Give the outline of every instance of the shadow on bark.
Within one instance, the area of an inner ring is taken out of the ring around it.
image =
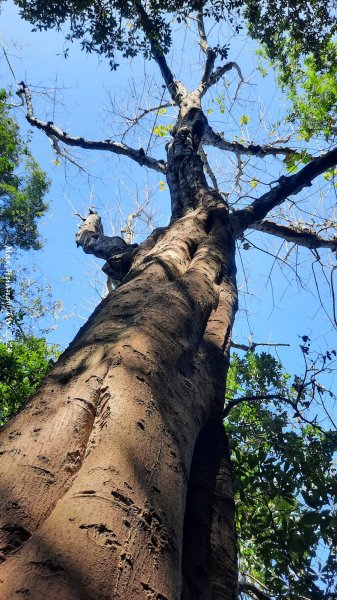
[[[234,504],[232,488],[232,474],[226,434],[221,422],[210,420],[199,435],[195,447],[188,484],[184,525],[182,568],[183,580],[183,589],[182,600],[234,600],[237,596],[236,536],[234,522]]]

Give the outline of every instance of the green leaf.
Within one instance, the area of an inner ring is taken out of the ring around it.
[[[249,123],[250,119],[251,118],[247,115],[242,115],[244,116],[241,116],[239,121],[240,123],[240,125],[245,125]]]

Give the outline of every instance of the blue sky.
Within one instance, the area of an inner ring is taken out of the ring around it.
[[[52,181],[49,197],[50,211],[39,228],[44,242],[44,250],[14,257],[14,263],[34,266],[41,281],[50,284],[54,297],[62,300],[64,307],[57,322],[51,317],[50,323],[57,328],[48,334],[48,339],[65,347],[100,299],[103,279],[97,266],[103,262],[83,254],[74,244],[77,221],[74,212],[85,213],[89,205],[94,205],[102,215],[106,232],[118,234],[129,212],[149,198],[147,207],[153,226],[165,225],[169,218],[169,199],[167,190],[160,191],[161,175],[142,169],[126,158],[74,150],[75,160],[89,173],[83,172],[68,163],[65,168],[54,164],[55,157],[49,141],[42,132],[32,131],[32,151]],[[123,114],[133,115],[137,103],[143,110],[161,100],[162,84],[155,65],[146,63],[139,56],[132,63],[122,58],[120,68],[112,73],[106,61],[95,56],[85,55],[76,44],[71,45],[68,60],[63,59],[63,51],[67,46],[62,33],[53,32],[31,33],[32,26],[20,20],[13,5],[7,2],[3,5],[1,17],[1,36],[17,80],[25,80],[31,87],[36,114],[45,120],[51,120],[71,134],[96,139],[121,139]],[[244,343],[252,333],[255,341],[290,342],[291,348],[277,351],[289,371],[300,371],[301,357],[298,348],[300,334],[309,334],[316,349],[334,346],[334,333],[330,322],[320,304],[312,275],[310,253],[306,250],[300,251],[300,261],[304,261],[303,278],[309,290],[304,290],[298,283],[294,269],[289,269],[268,253],[276,254],[280,245],[270,237],[261,238],[255,234],[249,238],[254,244],[263,245],[264,252],[240,249],[245,270],[238,255],[238,282],[241,293],[240,310],[234,330],[234,339]],[[236,104],[232,103],[238,81],[234,72],[210,95],[206,105],[215,127],[231,139],[243,137],[263,143],[282,135],[286,102],[280,91],[276,90],[272,76],[253,78],[253,72],[258,62],[253,45],[242,37],[233,43],[227,60],[238,60],[246,82],[241,86]],[[179,29],[175,49],[169,60],[172,68],[190,87],[198,81],[200,53],[192,44],[193,26],[190,31]],[[269,160],[252,162],[241,190],[232,192],[238,197],[246,191],[255,197],[266,190],[269,181],[277,179],[285,170],[281,159],[273,163]],[[147,135],[154,125],[171,123],[175,111],[170,109],[154,122],[156,112],[152,113],[143,128],[132,128],[126,141],[135,147],[150,145],[151,154],[164,158],[164,139]],[[235,156],[210,152],[209,156],[223,191],[233,191],[236,168]],[[5,86],[16,86],[3,55],[0,60],[1,83]],[[331,298],[316,266],[321,297],[326,310],[331,313]],[[309,205],[313,208],[319,196],[318,186],[310,189]],[[136,241],[141,241],[146,233],[146,224],[138,222]],[[29,130],[22,111],[17,111],[17,117],[23,130]],[[242,114],[250,116],[248,125],[239,125]],[[250,182],[256,178],[262,182],[255,189]],[[326,202],[334,205],[334,198],[327,196]],[[223,30],[222,34],[230,37],[231,33]],[[288,247],[292,257],[295,251]],[[298,144],[294,135],[293,144]]]

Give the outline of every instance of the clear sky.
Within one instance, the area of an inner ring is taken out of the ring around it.
[[[17,264],[34,266],[40,281],[51,286],[54,297],[60,299],[65,307],[57,321],[52,317],[45,322],[57,327],[46,337],[65,347],[100,299],[102,288],[98,264],[102,262],[86,255],[74,245],[77,219],[75,212],[85,213],[89,205],[94,205],[102,215],[106,233],[119,234],[129,212],[147,200],[146,211],[152,226],[165,225],[169,218],[169,199],[167,190],[160,191],[162,177],[139,167],[128,159],[96,152],[74,150],[73,157],[83,170],[69,163],[64,167],[55,164],[55,155],[47,138],[42,132],[32,131],[32,151],[52,181],[49,197],[50,211],[39,228],[44,242],[44,250],[14,257]],[[160,103],[163,95],[162,84],[155,65],[143,62],[141,56],[132,62],[122,59],[120,68],[112,73],[104,58],[84,54],[76,44],[70,45],[69,58],[65,60],[62,53],[68,46],[62,33],[53,32],[31,33],[32,26],[18,19],[16,7],[5,1],[0,18],[1,36],[17,81],[25,80],[31,87],[36,114],[43,119],[51,120],[70,134],[96,139],[121,139],[124,115],[134,116],[137,103],[142,110]],[[234,340],[245,343],[252,334],[255,341],[287,342],[292,348],[278,351],[288,371],[300,371],[301,357],[298,348],[300,335],[309,334],[316,349],[332,347],[335,341],[331,323],[324,309],[331,315],[331,298],[327,287],[319,273],[319,264],[315,265],[323,308],[320,304],[312,273],[312,256],[307,249],[299,252],[298,263],[304,262],[304,269],[296,264],[295,250],[288,246],[287,250],[294,259],[290,269],[276,258],[280,244],[271,238],[254,235],[248,238],[265,251],[241,248],[238,260],[238,281],[241,294],[240,311],[234,331]],[[224,132],[229,140],[242,137],[258,142],[268,142],[270,131],[275,140],[282,131],[286,101],[275,87],[272,76],[253,78],[253,70],[258,62],[253,44],[245,42],[243,36],[232,44],[228,60],[235,60],[240,64],[245,82],[239,90],[236,104],[232,102],[238,82],[234,71],[209,98],[207,106],[209,118],[217,129]],[[256,197],[267,189],[268,182],[285,172],[282,161],[253,161],[241,183],[236,182],[236,156],[209,152],[209,156],[223,191],[230,191],[238,198],[248,191],[250,195]],[[198,80],[199,51],[192,45],[193,32],[179,29],[175,51],[169,59],[173,69],[191,88]],[[150,148],[152,155],[165,158],[164,144],[166,140],[152,134],[149,141],[148,132],[159,124],[168,124],[174,111],[170,109],[159,118],[152,112],[142,128],[131,128],[126,141],[135,147]],[[0,60],[1,85],[15,87],[14,79],[2,54]],[[146,233],[146,223],[138,221],[136,241],[141,241]],[[318,186],[310,188],[311,207],[320,199]],[[29,130],[22,111],[17,111],[21,127]],[[243,115],[249,115],[249,124],[239,124]],[[255,187],[250,183],[256,179],[262,182]],[[300,284],[296,274],[296,269],[303,278]],[[332,205],[335,198],[325,200]]]

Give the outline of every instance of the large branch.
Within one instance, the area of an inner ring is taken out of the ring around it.
[[[30,124],[42,130],[51,138],[56,138],[60,141],[69,146],[78,147],[85,149],[102,150],[111,152],[120,155],[127,156],[142,166],[145,166],[162,173],[166,173],[167,166],[165,161],[161,160],[157,160],[145,154],[143,148],[137,149],[132,148],[122,143],[119,143],[112,140],[106,140],[102,141],[96,140],[89,140],[82,137],[75,137],[70,135],[56,126],[50,121],[43,121],[35,116],[34,114],[30,90],[24,82],[20,82],[21,91],[24,95],[27,108],[27,113],[26,118]]]
[[[310,249],[329,248],[332,250],[337,250],[337,236],[331,239],[326,239],[316,233],[308,228],[303,229],[298,227],[281,225],[271,221],[265,220],[264,221],[256,222],[251,225],[253,229],[262,231],[266,233],[274,235],[283,239],[289,242],[304,246]]]
[[[144,31],[150,43],[152,55],[159,67],[163,78],[173,101],[179,105],[180,105],[182,96],[184,96],[187,92],[185,86],[179,81],[175,80],[164,55],[156,39],[157,35],[153,28],[152,24],[140,0],[133,0],[134,6],[138,14],[139,20]]]
[[[219,149],[233,152],[236,154],[243,154],[261,157],[269,155],[295,155],[297,154],[296,150],[287,147],[275,146],[271,144],[267,145],[249,144],[246,145],[239,142],[230,142],[224,139],[223,134],[216,133],[209,124],[206,124],[202,142],[205,145],[210,145]]]
[[[296,174],[289,176],[281,176],[278,181],[278,185],[257,199],[251,204],[245,208],[235,211],[231,216],[231,222],[235,236],[239,238],[247,228],[252,227],[253,223],[262,221],[269,212],[274,208],[279,205],[290,196],[298,193],[305,187],[310,186],[312,181],[318,176],[337,164],[337,147],[322,156],[316,158],[306,165]]]
[[[205,29],[202,11],[198,11],[196,18],[198,26],[199,44],[202,50],[206,56],[206,60],[202,77],[197,90],[201,97],[204,95],[209,88],[217,83],[223,76],[227,72],[232,69],[236,70],[239,76],[240,80],[236,93],[237,94],[240,86],[244,79],[239,65],[233,61],[220,66],[213,71],[217,53],[214,49],[209,46]]]

